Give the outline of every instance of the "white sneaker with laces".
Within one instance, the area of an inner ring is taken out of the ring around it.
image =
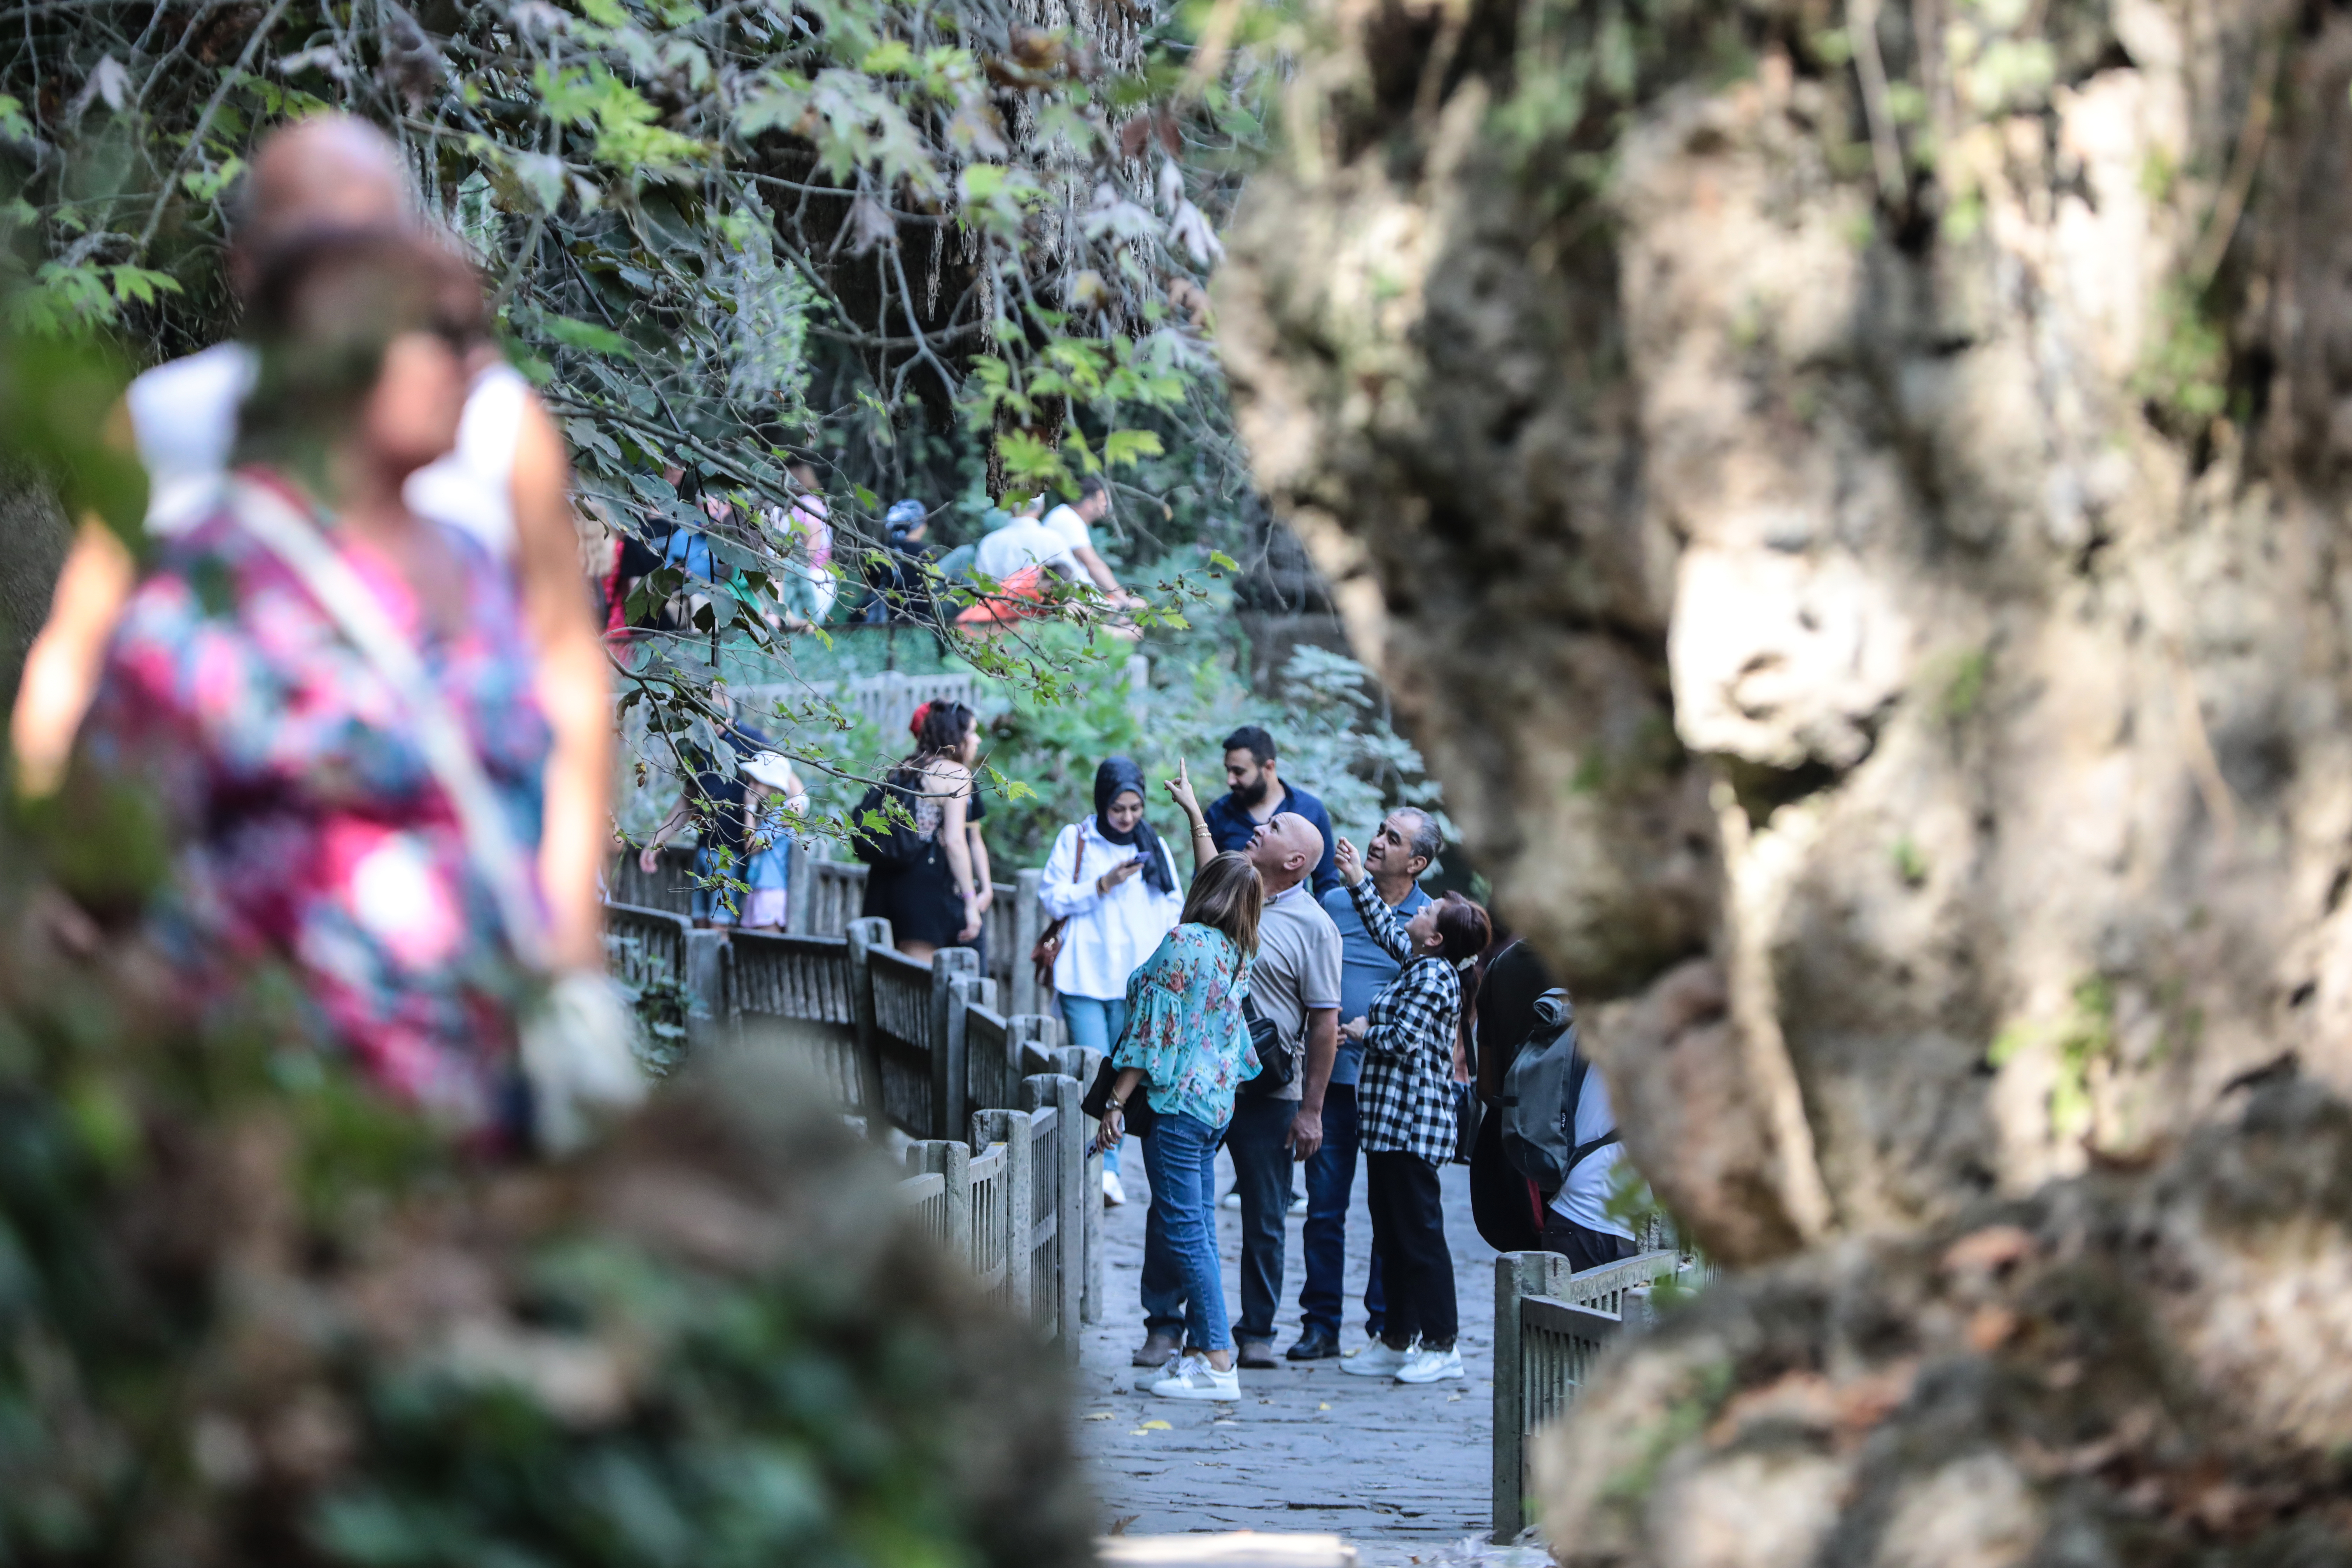
[[[1123,1206],[1128,1200],[1118,1173],[1106,1170],[1103,1174],[1103,1194],[1106,1206]]]
[[[1395,1350],[1376,1339],[1341,1361],[1340,1369],[1343,1373],[1363,1376],[1394,1376],[1412,1358],[1409,1352]]]
[[[1233,1402],[1241,1399],[1237,1367],[1220,1372],[1200,1356],[1187,1355],[1181,1358],[1171,1373],[1152,1384],[1150,1390],[1155,1395],[1184,1399]]]
[[[1424,1348],[1415,1351],[1394,1373],[1399,1382],[1412,1384],[1429,1384],[1445,1380],[1458,1380],[1464,1378],[1465,1371],[1457,1347],[1438,1351]]]

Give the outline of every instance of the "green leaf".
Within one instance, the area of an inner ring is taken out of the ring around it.
[[[548,336],[568,347],[629,359],[636,358],[636,349],[625,336],[600,325],[558,315],[543,315],[538,318],[539,324]]]
[[[1164,455],[1165,448],[1158,433],[1146,430],[1125,429],[1109,432],[1104,439],[1103,461],[1107,467],[1133,466],[1142,458]]]

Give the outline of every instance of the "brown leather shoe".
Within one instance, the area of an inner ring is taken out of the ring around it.
[[[1237,1364],[1242,1368],[1256,1370],[1275,1369],[1277,1365],[1272,1342],[1265,1341],[1240,1341],[1237,1349]]]
[[[1154,1369],[1165,1366],[1174,1360],[1181,1347],[1181,1336],[1180,1331],[1155,1330],[1150,1331],[1144,1344],[1131,1355],[1131,1364],[1136,1367]]]

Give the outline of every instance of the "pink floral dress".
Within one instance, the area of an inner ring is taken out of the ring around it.
[[[225,510],[165,543],[119,625],[89,736],[92,760],[153,785],[181,838],[180,877],[163,925],[187,937],[198,968],[227,976],[258,960],[284,960],[301,976],[321,1032],[388,1092],[468,1130],[490,1129],[511,1110],[516,1008],[523,984],[488,887],[471,868],[456,816],[413,739],[395,695],[290,570]],[[468,595],[455,635],[437,635],[394,563],[329,527],[327,534],[418,650],[429,676],[468,731],[520,845],[537,846],[549,732],[532,694],[532,669],[509,574],[454,529],[445,533],[467,567]]]

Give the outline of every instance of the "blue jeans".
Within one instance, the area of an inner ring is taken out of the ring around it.
[[[1163,1264],[1174,1278],[1162,1283],[1159,1310],[1166,1313],[1170,1286],[1182,1300],[1182,1318],[1168,1317],[1166,1326],[1183,1323],[1188,1347],[1202,1351],[1227,1351],[1233,1344],[1223,1300],[1216,1235],[1214,1161],[1220,1132],[1193,1117],[1180,1114],[1157,1116],[1152,1135],[1145,1141],[1145,1161],[1151,1189],[1148,1230],[1160,1234]],[[1148,1321],[1156,1327],[1151,1247],[1148,1239],[1143,1295]]]
[[[1339,1339],[1343,1308],[1346,1224],[1358,1164],[1359,1148],[1357,1087],[1335,1084],[1328,1087],[1322,1114],[1323,1143],[1306,1167],[1308,1207],[1302,1236],[1305,1275],[1299,1300],[1303,1333]],[[1376,1251],[1371,1258],[1364,1300],[1369,1334],[1378,1339],[1385,1319],[1381,1266]]]
[[[1108,1000],[1061,994],[1056,997],[1071,1046],[1097,1050],[1108,1058],[1123,1032],[1129,1013],[1125,998]],[[1115,1145],[1104,1153],[1105,1171],[1115,1173],[1118,1171],[1118,1149]]]

